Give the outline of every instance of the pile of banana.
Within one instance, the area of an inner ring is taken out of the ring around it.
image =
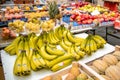
[[[56,23],[52,20],[47,20],[49,21],[44,21],[41,25],[41,29],[44,31],[48,31],[52,30],[55,24]]]
[[[15,75],[19,76],[23,76],[21,75],[25,76],[31,74],[31,69],[30,64],[28,58],[26,54],[26,51],[24,50],[22,50],[19,56],[17,56],[14,66],[14,70],[13,68],[14,71],[13,71]]]
[[[33,33],[32,33],[28,35],[21,35],[14,40],[11,44],[4,49],[5,51],[11,55],[17,55],[17,57],[16,61],[14,65],[14,71],[13,71],[15,75],[22,76],[30,74],[30,70],[37,71],[43,69],[41,68],[49,69],[53,71],[57,71],[69,65],[74,60],[79,60],[85,56],[87,51],[86,52],[86,48],[89,42],[90,43],[94,43],[90,41],[95,38],[94,37],[94,36],[89,36],[85,39],[78,37],[74,36],[69,30],[64,27],[64,25],[60,25],[59,27],[55,28],[55,30],[52,30],[48,32],[42,32],[41,35],[37,36]],[[96,44],[97,41],[94,40],[97,47],[98,44]],[[99,46],[100,47],[102,47],[100,43]],[[21,66],[26,65],[23,67]],[[96,39],[99,40],[99,39],[101,38]],[[81,46],[85,45],[84,46],[84,47]],[[93,47],[95,47],[94,45]],[[26,68],[27,67],[29,68]]]
[[[80,48],[81,50],[85,52],[89,55],[90,55],[94,52],[98,50],[99,48],[103,48],[105,46],[103,45],[107,43],[106,42],[101,36],[97,35],[88,35],[88,37],[81,43]]]
[[[16,20],[13,22],[9,22],[8,25],[12,30],[16,30],[16,32],[20,32],[24,31],[23,25],[24,27],[25,22],[20,20]]]

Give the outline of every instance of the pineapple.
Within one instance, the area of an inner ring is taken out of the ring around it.
[[[60,14],[60,12],[58,8],[57,4],[54,0],[53,2],[48,2],[48,8],[50,19],[55,19],[58,14]]]

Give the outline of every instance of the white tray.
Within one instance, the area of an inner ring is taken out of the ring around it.
[[[13,67],[15,62],[16,56],[11,56],[3,50],[2,49],[1,54],[2,63],[3,67],[5,76],[5,80],[39,80],[44,77],[48,75],[54,74],[58,72],[53,72],[49,70],[43,69],[39,71],[36,72],[32,71],[31,75],[27,76],[25,76],[19,77],[14,75],[13,72]],[[109,53],[114,51],[115,49],[115,47],[109,44],[106,44],[103,49],[100,49],[91,56],[87,56],[84,58],[78,61],[79,62],[81,62],[86,63],[95,59]],[[83,38],[87,37],[87,34],[86,33],[82,33],[77,35],[75,35]],[[63,69],[62,70],[66,69],[71,66],[71,65]]]

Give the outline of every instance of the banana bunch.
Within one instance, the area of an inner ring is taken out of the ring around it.
[[[17,33],[24,31],[23,25],[24,27],[25,23],[25,22],[20,20],[16,20],[13,22],[9,22],[8,25],[12,30],[16,30],[16,32],[19,32]]]
[[[66,53],[65,55],[61,56],[58,57],[50,61],[49,60],[48,67],[51,68],[56,64],[68,59],[72,59],[73,61],[73,57],[72,54],[68,54]]]
[[[57,55],[50,55],[46,50],[46,45],[43,45],[39,50],[40,54],[44,59],[48,60],[52,60],[58,57]]]
[[[79,45],[83,42],[81,41],[85,41],[83,40],[85,39],[81,38],[74,36],[73,35],[69,30],[64,30],[63,35],[61,32],[62,36],[61,35],[62,39],[60,43],[60,46],[66,51],[68,51],[68,48],[72,46],[71,45],[75,44],[73,45],[77,46],[81,46]]]
[[[33,50],[37,48],[37,45],[36,44],[38,43],[38,39],[40,39],[33,33],[32,33],[28,35],[28,42],[27,40],[29,48],[28,51],[29,51],[28,56],[29,60],[31,60],[31,55],[32,57]]]
[[[30,19],[35,18],[39,18],[48,16],[48,12],[44,11],[45,12],[35,12],[27,13],[26,11],[25,16],[25,17]]]
[[[28,58],[29,54],[30,51],[29,49],[28,36],[26,35],[22,35],[18,44],[17,43],[17,48],[15,50],[17,55],[21,55],[20,54],[22,50],[26,50],[26,54]]]
[[[75,60],[79,60],[85,56],[85,52],[81,51],[80,51],[79,47],[77,47],[74,43],[73,46],[72,44],[70,48],[69,46],[68,52],[69,54],[73,54],[72,55]]]
[[[64,31],[68,30],[63,26],[65,25],[60,25],[59,27],[55,28],[54,32],[55,31],[54,33],[58,38],[60,41],[63,37],[63,35]]]
[[[59,40],[60,41],[58,37],[56,35],[52,29],[50,32],[49,30],[49,33],[47,37],[48,43],[56,45],[59,44]]]
[[[33,24],[33,21],[31,22],[32,21],[28,22],[25,24],[25,28],[28,33],[34,33],[32,32],[37,33],[40,31],[40,23],[36,21],[35,20]]]
[[[40,55],[38,50],[34,49],[32,54],[30,62],[31,68],[32,70],[37,71],[43,68],[44,67],[46,67],[46,62],[45,61]]]
[[[105,43],[106,45],[106,41],[101,37],[97,35],[88,35],[88,37],[81,43],[80,48],[83,52],[84,51],[89,55],[93,54],[91,53],[96,51],[100,48],[103,48],[104,46]]]
[[[18,57],[17,55],[17,58],[15,62],[13,71],[15,75],[20,76],[25,76],[31,74],[31,70],[29,61],[26,55],[26,51],[24,50],[23,49]]]
[[[27,21],[30,22],[31,22],[35,24],[40,24],[41,22],[37,17],[35,18],[31,18]]]
[[[19,41],[20,43],[21,37],[22,36],[18,36],[12,43],[5,48],[4,49],[5,51],[11,55],[15,55],[16,54],[16,50],[18,46]]]
[[[47,32],[48,31],[52,30],[55,25],[55,24],[53,20],[50,20],[43,22],[41,25],[42,30]]]

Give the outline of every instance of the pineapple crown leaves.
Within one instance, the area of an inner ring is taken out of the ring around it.
[[[48,5],[48,9],[50,18],[52,19],[56,18],[54,17],[60,13],[56,2],[54,0],[53,2],[49,2]]]

